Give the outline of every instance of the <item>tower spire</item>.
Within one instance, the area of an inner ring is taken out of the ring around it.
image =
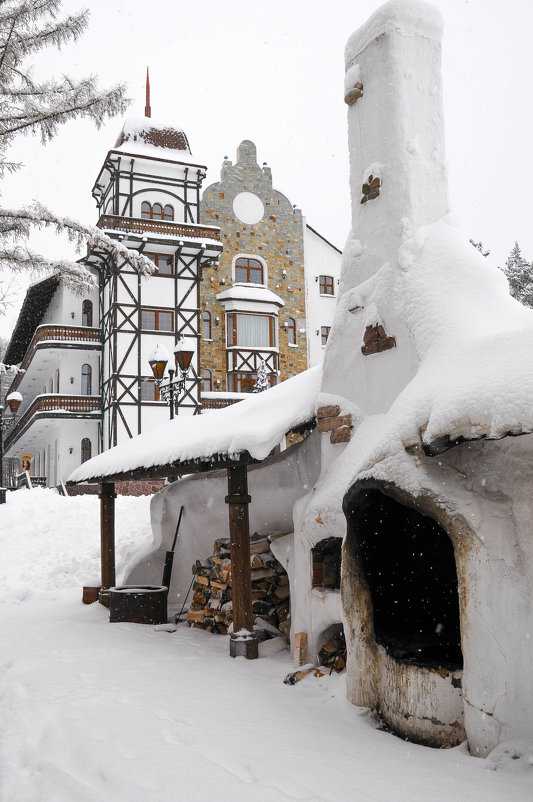
[[[146,79],[146,97],[145,116],[149,118],[151,117],[150,94],[150,89],[149,70],[147,66]]]

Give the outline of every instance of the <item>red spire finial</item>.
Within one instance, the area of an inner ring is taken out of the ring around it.
[[[149,118],[151,117],[150,95],[150,91],[149,70],[147,66],[146,81],[146,97],[145,116]]]

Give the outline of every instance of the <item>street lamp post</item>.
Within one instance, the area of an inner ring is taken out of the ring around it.
[[[14,425],[16,421],[16,414],[22,400],[22,395],[17,392],[12,392],[5,399],[12,413],[12,418],[3,418],[4,408],[0,403],[0,504],[6,503],[6,489],[4,485],[3,458],[3,443],[4,431],[6,431]]]
[[[162,399],[169,402],[170,420],[174,418],[175,407],[179,401],[179,397],[184,388],[194,353],[194,348],[187,348],[182,337],[178,342],[173,351],[179,370],[179,378],[174,378],[177,371],[171,368],[168,369],[168,378],[164,375],[168,362],[168,353],[159,343],[148,360]]]

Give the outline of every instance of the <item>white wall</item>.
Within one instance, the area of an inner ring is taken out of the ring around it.
[[[304,218],[304,255],[308,356],[308,362],[310,367],[321,363],[324,356],[325,348],[321,343],[321,326],[332,327],[339,294],[339,280],[341,269],[342,255],[331,245],[307,225]],[[320,295],[319,275],[333,276],[334,282],[334,296]]]

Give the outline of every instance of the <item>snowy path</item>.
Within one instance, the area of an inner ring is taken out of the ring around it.
[[[109,624],[107,611],[99,605],[81,605],[81,585],[74,584],[68,572],[60,579],[47,555],[63,548],[55,500],[48,505],[54,517],[47,529],[49,541],[33,537],[36,592],[27,592],[28,567],[17,594],[14,590],[21,561],[15,557],[31,534],[24,526],[31,514],[25,511],[16,539],[4,526],[23,505],[0,511],[0,545],[4,556],[2,573],[9,577],[11,590],[1,592],[0,616],[0,798],[1,802],[202,802],[209,800],[256,802],[355,800],[363,802],[508,802],[530,802],[533,797],[533,767],[514,771],[512,763],[497,771],[488,771],[488,762],[470,757],[464,747],[443,752],[412,745],[376,729],[368,714],[346,702],[344,676],[308,678],[293,688],[281,682],[291,667],[286,653],[252,662],[229,659],[227,640],[183,625],[175,633],[157,632],[152,626]],[[76,507],[75,499],[60,501],[66,522],[68,506]],[[137,519],[142,505],[130,508]],[[47,570],[54,573],[54,583],[45,577]],[[88,511],[86,526],[95,524]]]

